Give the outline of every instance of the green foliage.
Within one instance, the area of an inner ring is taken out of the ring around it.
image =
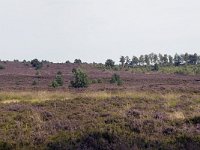
[[[107,59],[105,63],[105,66],[108,68],[113,68],[115,66],[115,62],[112,60],[111,59]]]
[[[59,85],[55,79],[54,81],[52,81],[51,85],[54,89],[55,88],[59,87]]]
[[[74,75],[74,80],[71,81],[71,86],[75,88],[84,88],[89,86],[89,79],[86,73],[84,72],[80,69],[73,69],[72,71]]]
[[[113,74],[110,81],[111,84],[117,83],[117,85],[122,85],[123,83],[119,75],[115,74]]]
[[[58,84],[59,86],[63,86],[63,81],[64,83],[62,76],[61,75],[57,75],[55,79],[55,80]]]
[[[196,75],[200,74],[200,66],[198,65],[186,65],[184,66],[170,66],[160,67],[159,71],[163,73],[179,74],[186,75]]]
[[[44,64],[37,59],[35,59],[31,61],[31,63],[32,67],[33,67],[37,70],[42,68],[43,65]]]
[[[148,66],[137,66],[131,69],[132,74],[133,73],[146,73],[152,71],[152,68]]]
[[[54,80],[54,82],[53,80],[51,86],[55,88],[61,86],[63,86],[64,83],[62,75],[56,75],[56,76]]]

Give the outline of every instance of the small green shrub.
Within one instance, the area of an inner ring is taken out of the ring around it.
[[[55,88],[59,87],[59,85],[55,79],[54,81],[52,81],[51,85],[54,89]]]
[[[74,75],[74,78],[71,82],[71,86],[75,88],[84,88],[89,86],[89,82],[90,82],[88,77],[86,73],[85,73],[80,69],[73,69],[72,71]]]
[[[51,86],[55,88],[60,87],[58,86],[63,86],[64,83],[63,78],[61,75],[56,75],[55,79],[52,81]]]
[[[122,81],[119,75],[115,74],[113,74],[110,81],[111,84],[117,83],[117,85],[122,85],[123,82]]]
[[[55,80],[58,84],[59,86],[63,86],[63,79],[61,75],[57,75],[55,79]]]

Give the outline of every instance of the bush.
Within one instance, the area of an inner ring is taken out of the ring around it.
[[[117,85],[122,85],[123,82],[122,81],[119,75],[115,74],[113,74],[110,81],[111,84],[117,83]]]
[[[75,80],[71,81],[71,86],[75,88],[83,88],[88,87],[89,83],[89,80],[87,74],[82,71],[83,70],[77,69],[73,69],[72,71],[74,75],[74,79]]]
[[[62,76],[61,75],[57,75],[53,81],[52,82],[51,86],[55,88],[61,86],[63,86],[64,82]]]
[[[61,75],[57,75],[55,79],[55,80],[58,84],[59,86],[63,86],[63,79]]]
[[[33,67],[37,70],[42,68],[43,65],[42,62],[41,62],[37,59],[35,59],[31,61],[31,63],[32,67]]]
[[[51,86],[55,88],[57,88],[59,85],[55,79],[53,82],[52,80]]]
[[[105,66],[108,68],[113,68],[115,64],[115,62],[113,60],[109,59],[107,59],[105,63]]]

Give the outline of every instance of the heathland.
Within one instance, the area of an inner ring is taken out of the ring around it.
[[[30,62],[8,61],[0,61],[0,67],[0,149],[100,149],[123,149],[121,150],[132,149],[199,149],[200,145],[200,85],[199,64],[179,64],[179,66],[169,65],[145,65],[132,67],[119,65],[109,66],[102,64],[90,64],[78,62],[72,63],[51,63],[47,61],[40,62],[34,61]],[[74,88],[73,85],[77,87],[84,85],[86,88]],[[85,73],[84,75],[79,69]]]

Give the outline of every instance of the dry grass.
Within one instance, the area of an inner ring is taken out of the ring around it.
[[[166,105],[170,107],[174,107],[180,102],[180,98],[182,94],[183,93],[171,93],[173,92],[163,94],[161,93],[150,92],[132,91],[117,91],[113,92],[107,91],[87,92],[79,93],[70,92],[58,91],[37,91],[39,92],[33,91],[35,92],[0,92],[0,102],[4,103],[19,102],[23,101],[28,102],[42,102],[50,100],[66,100],[79,98],[83,98],[100,100],[109,99],[113,97],[117,97],[123,99],[133,99],[137,100],[139,99],[151,101],[152,100],[161,100],[166,101]],[[200,94],[193,94],[194,99],[198,104],[200,101]]]

